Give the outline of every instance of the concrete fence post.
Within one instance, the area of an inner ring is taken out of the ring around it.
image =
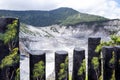
[[[114,47],[109,46],[105,46],[102,48],[103,62],[103,80],[115,80],[115,67],[116,55],[114,51]]]
[[[99,58],[100,54],[101,53],[97,52],[99,53],[95,52],[95,50],[98,44],[99,46],[101,38],[99,37],[89,37],[88,40],[88,79],[91,80],[97,80],[98,78],[101,74],[101,66],[100,68],[101,63]],[[94,65],[92,63],[92,59],[96,59],[99,63],[99,66],[97,70],[98,70],[97,72],[94,68]]]
[[[10,80],[15,80],[15,78],[19,79],[21,77],[17,76],[16,78],[16,74],[17,75],[19,74],[19,70],[18,69],[19,69],[19,57],[18,59],[19,55],[19,19],[15,18],[0,18],[0,80],[8,80],[12,79]],[[15,59],[14,61],[14,58],[12,62],[12,60],[10,55],[13,54],[15,55],[13,56]],[[18,53],[16,55],[12,52]],[[18,74],[15,72],[18,70],[18,73]],[[10,36],[14,37],[15,38],[11,38]],[[11,34],[11,33],[13,34],[12,36]],[[13,36],[13,35],[15,34],[15,36]],[[16,59],[16,62],[14,62],[15,61]],[[12,29],[11,27],[12,25]],[[6,39],[6,43],[5,41]]]
[[[68,52],[64,51],[56,51],[55,54],[55,80],[69,80],[69,75],[68,77],[69,74],[69,72],[68,69],[69,71],[68,66]]]
[[[116,79],[117,80],[119,80],[120,78],[120,46],[116,46],[115,48],[116,60],[115,75]]]
[[[45,73],[46,69],[45,70],[46,63],[46,59],[45,52],[43,51],[38,51],[40,50],[36,51],[35,50],[30,52],[33,54],[30,54],[30,80],[46,80],[46,76],[45,74],[46,72]]]
[[[86,69],[86,65],[84,65],[82,64],[86,64],[85,61],[85,50],[81,48],[75,48],[73,54],[73,67],[72,80],[85,80],[85,73]],[[84,71],[82,72],[80,74],[79,70],[81,69]],[[81,67],[85,66],[84,67],[84,68]],[[85,70],[84,70],[84,69],[85,69]]]

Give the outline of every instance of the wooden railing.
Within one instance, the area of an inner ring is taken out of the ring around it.
[[[96,47],[100,44],[101,38],[99,37],[89,37],[88,40],[88,59],[85,58],[85,50],[81,48],[75,48],[73,52],[73,67],[72,76],[72,80],[115,80],[113,79],[118,80],[120,79],[120,50],[120,46],[110,47],[112,46],[105,46],[103,47],[101,52],[95,52]],[[55,80],[69,80],[69,70],[68,72],[69,65],[68,67],[69,61],[68,61],[67,60],[68,64],[66,64],[66,58],[68,57],[69,53],[65,51],[56,51],[55,54]],[[31,64],[30,70],[33,70],[32,69],[34,64],[41,60],[43,60],[45,63],[45,52],[44,55],[30,55],[30,66]],[[46,80],[44,76],[42,80]],[[86,64],[86,59],[88,62],[88,64]],[[30,74],[30,76],[34,76],[31,73]],[[33,79],[31,78],[31,80],[35,80]],[[69,60],[69,58],[67,59]],[[46,70],[45,68],[44,70]],[[44,74],[45,76],[45,73]]]

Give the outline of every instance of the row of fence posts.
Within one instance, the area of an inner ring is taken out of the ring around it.
[[[104,46],[102,49],[102,54],[100,54],[100,52],[96,53],[95,50],[98,44],[99,46],[101,39],[102,38],[96,37],[90,37],[88,40],[88,75],[86,76],[86,71],[84,72],[82,73],[84,74],[78,75],[78,72],[80,68],[81,65],[82,67],[82,63],[85,58],[85,51],[84,49],[76,48],[74,49],[73,56],[73,65],[72,80],[86,80],[86,78],[89,80],[115,80],[113,79],[118,80],[120,80],[120,46],[113,47],[109,46]],[[55,80],[69,80],[69,77],[68,64],[66,64],[66,59],[68,56],[68,52],[64,51],[56,51],[55,54]],[[46,63],[45,53],[38,55],[30,55],[30,80],[34,80],[32,72],[34,67],[34,64],[42,60],[43,62]],[[95,56],[96,57],[98,58],[98,62],[99,64],[97,68],[94,67],[96,66],[92,64],[92,60]],[[45,72],[44,75],[44,77],[41,77],[43,78],[38,80],[46,80],[45,76]],[[44,63],[44,66],[46,65]],[[102,55],[102,58],[101,56]],[[82,72],[82,69],[81,70]]]

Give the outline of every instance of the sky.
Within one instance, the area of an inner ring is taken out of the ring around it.
[[[56,9],[62,7],[67,7],[72,8],[79,11],[79,12],[91,14],[103,16],[107,18],[113,19],[118,18],[120,19],[120,0],[0,0],[0,9],[11,10],[48,10],[46,11]]]

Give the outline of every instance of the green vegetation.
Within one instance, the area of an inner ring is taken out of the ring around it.
[[[65,26],[69,25],[73,25],[77,24],[81,22],[85,22],[98,21],[103,21],[108,19],[98,16],[92,15],[80,13],[77,14],[75,14],[66,18],[67,19],[63,20],[61,24],[63,25],[67,25]]]
[[[18,39],[16,35],[17,35],[17,25],[18,27],[17,23],[18,25],[18,20],[15,20],[11,23],[13,24],[8,24],[7,27],[7,29],[4,34],[2,33],[0,33],[0,40],[4,41],[5,46],[7,44],[9,48],[10,52],[11,51],[15,48],[16,44],[16,43]]]
[[[97,57],[93,57],[92,60],[92,62],[91,62],[93,66],[96,73],[97,79],[98,80],[99,78],[99,74],[98,76],[99,72],[99,58]]]
[[[98,52],[100,52],[103,46],[115,46],[120,45],[120,36],[114,35],[112,35],[110,36],[111,40],[109,41],[103,41],[97,46],[95,51]],[[110,67],[114,66],[115,62],[115,52],[113,50],[112,55],[112,56],[110,60],[109,61],[109,66],[112,66]],[[114,69],[111,77],[111,80],[115,80],[115,71]],[[102,76],[101,78],[98,79],[101,80],[102,80]],[[103,72],[102,73],[103,75]]]
[[[33,78],[37,80],[43,80],[43,78],[45,74],[45,69],[44,71],[45,67],[44,62],[42,61],[40,61],[34,65],[33,74]]]
[[[19,67],[16,71],[16,73],[15,80],[20,80],[20,69]]]
[[[111,46],[120,45],[120,36],[114,35],[112,35],[110,36],[111,40],[109,41],[101,41],[101,43],[96,47],[95,52],[97,52],[101,51],[102,47],[105,46]]]
[[[14,74],[15,74],[15,70],[14,69],[10,75],[10,72],[8,71],[10,66],[14,66],[14,65],[19,63],[19,57],[18,52],[18,48],[14,48],[8,56],[5,56],[5,58],[3,58],[0,65],[0,69],[2,69],[6,67],[9,67],[6,69],[6,73],[7,79],[5,80],[11,80],[12,79]],[[7,76],[12,75],[9,77]],[[20,78],[16,79],[18,80]]]
[[[115,70],[113,70],[112,75],[110,80],[116,80],[115,77]]]
[[[101,74],[98,80],[103,80],[102,77],[102,76]]]
[[[113,50],[112,55],[112,57],[109,62],[110,65],[114,65],[115,63],[115,54]]]
[[[4,56],[6,57],[2,59],[0,66],[1,69],[7,66],[12,66],[17,63],[19,62],[18,49],[19,48],[14,48],[8,56]]]
[[[113,50],[112,55],[112,57],[109,62],[110,67],[111,66],[114,66],[115,64],[115,54]],[[116,80],[115,77],[115,70],[113,70],[112,75],[110,80]]]
[[[67,56],[63,64],[62,62],[60,65],[60,69],[58,75],[59,77],[58,78],[59,80],[63,80],[63,79],[67,78],[68,68],[68,56]]]
[[[18,20],[14,20],[11,24],[8,24],[6,28],[8,29],[4,32],[6,33],[0,33],[0,41],[1,39],[4,43],[4,45],[7,45],[9,49],[9,54],[3,58],[1,62],[0,63],[0,69],[2,69],[6,67],[6,72],[5,70],[6,74],[6,78],[8,78],[5,80],[12,80],[14,73],[15,75],[15,70],[17,69],[13,69],[13,70],[10,74],[9,69],[9,68],[19,63],[19,60],[18,47],[16,47],[16,44],[18,40],[17,31],[18,24]]]
[[[86,63],[84,58],[79,69],[77,74],[79,75],[77,76],[81,76],[85,73],[86,69]],[[87,78],[87,75],[85,80],[89,80]],[[84,80],[82,77],[80,78],[83,80]]]
[[[77,11],[70,8],[61,8],[57,9],[49,11],[14,11],[4,10],[0,10],[0,15],[2,16],[11,17],[15,17],[19,18],[21,22],[27,24],[35,26],[47,26],[55,24],[68,25],[74,25],[81,22],[97,21],[103,20],[107,20],[106,18],[99,16],[92,15],[81,13]]]
[[[97,70],[99,66],[99,61],[98,57],[93,57],[92,59],[92,63],[95,70]]]

